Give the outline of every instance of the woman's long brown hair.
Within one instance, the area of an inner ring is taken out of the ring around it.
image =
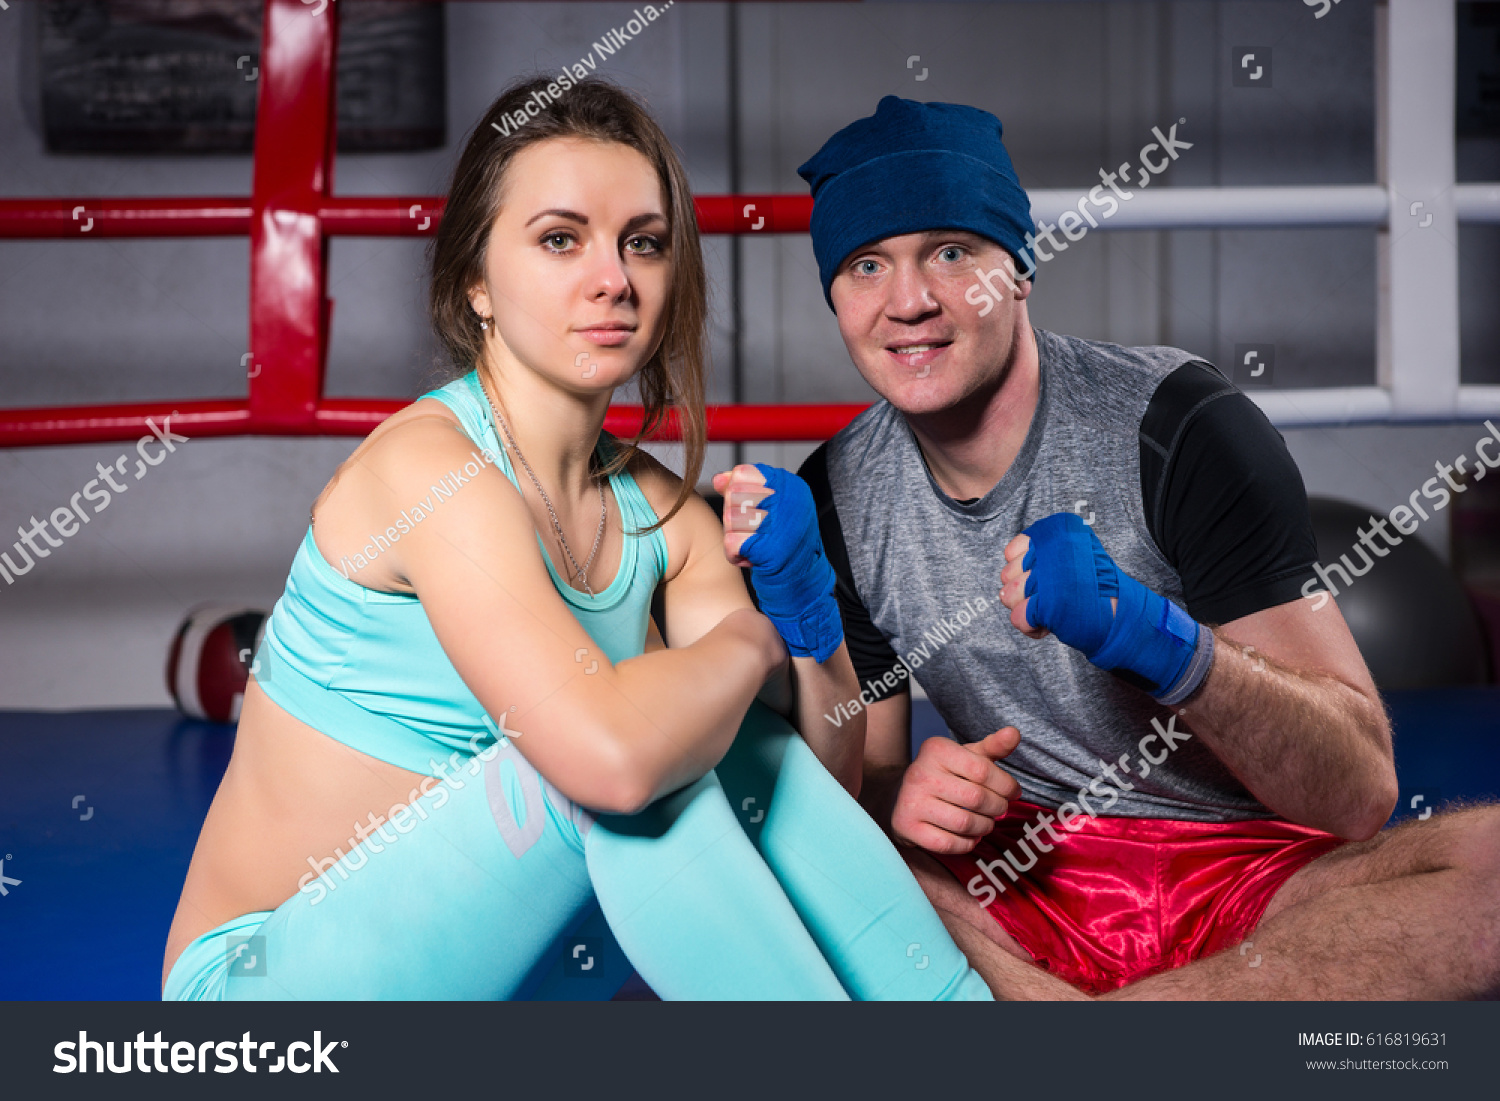
[[[605,471],[612,474],[626,466],[636,454],[639,442],[664,421],[669,407],[677,410],[684,453],[683,485],[670,511],[655,524],[632,534],[645,534],[667,522],[692,495],[703,464],[706,434],[703,405],[705,384],[706,280],[694,207],[685,172],[668,139],[643,105],[626,91],[600,78],[585,78],[547,103],[549,76],[527,78],[504,91],[487,110],[470,137],[455,168],[442,220],[430,249],[429,313],[433,327],[445,350],[451,373],[465,374],[479,363],[485,341],[468,290],[483,280],[489,232],[499,212],[504,177],[514,157],[525,147],[548,138],[571,137],[623,144],[640,152],[655,168],[666,200],[669,225],[667,250],[672,262],[661,344],[636,377],[645,414],[638,434],[615,452]],[[544,106],[519,127],[513,121],[533,96]]]

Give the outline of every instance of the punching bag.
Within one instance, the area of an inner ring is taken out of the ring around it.
[[[1474,607],[1454,575],[1420,537],[1420,532],[1401,537],[1400,545],[1390,546],[1376,535],[1370,541],[1388,553],[1381,558],[1359,544],[1359,530],[1382,513],[1344,501],[1314,497],[1308,503],[1318,546],[1319,562],[1333,573],[1337,604],[1380,690],[1488,684],[1490,668],[1486,641]],[[1347,587],[1340,573],[1330,570],[1336,564],[1351,575]],[[1386,529],[1394,536],[1400,535],[1387,519]],[[1365,569],[1363,576],[1354,576],[1355,569]]]

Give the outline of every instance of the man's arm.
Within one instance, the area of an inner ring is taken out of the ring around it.
[[[1287,819],[1354,840],[1373,837],[1389,818],[1398,798],[1390,725],[1374,683],[1338,608],[1331,600],[1318,610],[1300,599],[1250,615],[1215,629],[1215,661],[1201,689],[1176,710],[1257,799]]]
[[[1354,840],[1372,838],[1388,818],[1398,798],[1389,724],[1369,672],[1335,604],[1315,611],[1307,600],[1298,599],[1241,617],[1214,631],[1213,662],[1199,687],[1175,709],[1256,798],[1285,818]],[[1048,629],[1032,624],[1027,612],[1034,599],[1024,595],[1031,570],[1023,567],[1032,539],[1023,533],[1008,544],[1000,598],[1010,610],[1012,624],[1031,638],[1044,638]],[[1076,602],[1084,599],[1076,590],[1061,597]]]
[[[1282,437],[1260,409],[1213,367],[1195,361],[1179,367],[1156,388],[1140,424],[1140,473],[1143,513],[1153,542],[1181,579],[1183,607],[1175,608],[1117,569],[1098,540],[1059,516],[1041,520],[1007,547],[1002,596],[1018,629],[1040,638],[1030,625],[1048,626],[1092,661],[1181,706],[1190,727],[1260,801],[1286,818],[1353,839],[1372,837],[1387,818],[1397,798],[1389,726],[1372,680],[1339,612],[1325,598],[1314,605],[1299,596],[1314,573],[1317,550],[1301,474]],[[1095,564],[1093,572],[1048,549],[1084,551],[1091,537]],[[1038,597],[1033,607],[1018,609],[1026,589]],[[1022,556],[1033,548],[1029,586]],[[1105,591],[1128,599],[1101,602]]]
[[[1370,837],[1382,826],[1396,798],[1389,726],[1371,678],[1338,609],[1325,598],[1314,603],[1299,597],[1318,553],[1300,472],[1279,433],[1260,410],[1216,371],[1198,363],[1184,365],[1159,386],[1141,423],[1142,504],[1153,539],[1182,578],[1187,610],[1201,623],[1214,624],[1215,661],[1195,698],[1186,699],[1188,724],[1262,802],[1287,818],[1351,838]]]

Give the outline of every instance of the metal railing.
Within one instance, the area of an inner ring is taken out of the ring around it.
[[[73,238],[249,236],[251,261],[248,398],[0,409],[0,448],[133,440],[148,432],[146,421],[172,415],[174,425],[191,436],[270,435],[364,435],[405,403],[396,400],[324,397],[331,301],[327,296],[326,241],[333,236],[427,236],[437,230],[445,201],[433,196],[339,198],[331,195],[335,144],[333,82],[339,5],[330,3],[317,15],[301,0],[265,0],[252,191],[249,198],[0,199],[0,238]],[[1500,386],[1461,386],[1458,373],[1457,222],[1500,223],[1500,183],[1454,184],[1454,3],[1450,0],[1390,0],[1377,10],[1378,184],[1347,186],[1172,188],[1139,192],[1103,227],[1111,230],[1365,226],[1381,235],[1376,386],[1250,392],[1279,425],[1459,419],[1500,414]],[[833,435],[865,407],[859,404],[781,405],[711,405],[706,413],[711,441],[818,440]],[[807,232],[812,203],[806,195],[702,195],[695,200],[700,229],[705,234],[791,234]],[[1077,192],[1031,191],[1034,217],[1047,222],[1078,202]],[[639,406],[615,405],[605,421],[610,432],[632,436],[641,422]],[[668,419],[655,438],[676,438],[675,420]]]

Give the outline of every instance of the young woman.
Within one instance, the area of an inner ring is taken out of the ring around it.
[[[851,664],[828,620],[811,509],[784,472],[772,470],[761,508],[737,507],[729,535],[692,488],[702,461],[705,283],[691,197],[672,147],[643,108],[607,82],[579,82],[533,118],[520,113],[544,80],[514,86],[489,109],[462,153],[432,257],[433,324],[455,364],[474,369],[391,417],[354,451],[319,497],[247,686],[233,757],[203,827],[166,947],[163,996],[176,999],[507,998],[531,993],[564,936],[599,906],[633,966],[665,998],[989,998],[894,849],[799,735],[755,695],[787,667],[786,635],[799,671],[797,714],[816,716],[858,693]],[[684,428],[686,479],[600,431],[613,390],[635,380],[651,424],[675,404]],[[862,732],[822,722],[812,742],[849,786],[857,786]],[[754,610],[729,556],[743,547],[765,575],[767,618]],[[648,616],[657,585],[664,584],[667,649]],[[737,485],[761,479],[740,467]]]

